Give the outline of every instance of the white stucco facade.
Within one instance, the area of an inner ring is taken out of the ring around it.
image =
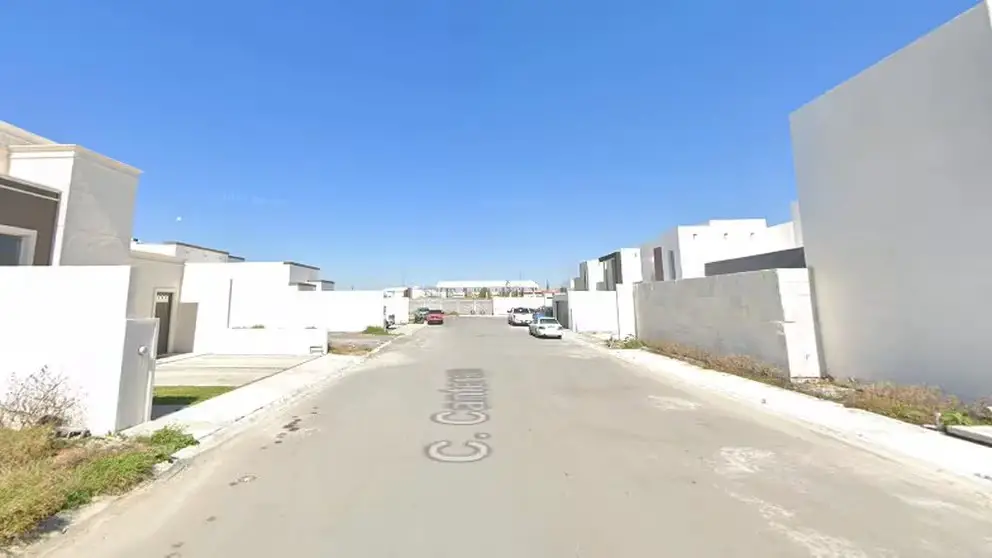
[[[655,240],[644,244],[640,249],[641,276],[644,281],[658,281],[705,277],[705,263],[783,250],[800,246],[793,221],[769,227],[765,219],[739,219],[735,220],[711,220],[702,225],[678,226],[668,231]]]
[[[132,239],[129,246],[133,252],[139,252],[157,254],[172,257],[184,262],[197,263],[224,263],[235,261],[228,252],[175,241],[160,243],[147,243]]]
[[[823,361],[829,374],[908,383],[937,385],[958,395],[970,397],[992,395],[990,303],[992,280],[988,227],[992,219],[992,71],[992,29],[987,2],[982,3],[791,114],[791,127],[798,193],[802,209],[802,229],[819,325]]]
[[[98,435],[123,429],[147,420],[151,409],[151,391],[154,372],[156,321],[147,319],[128,319],[128,297],[132,269],[128,266],[0,266],[0,308],[4,309],[0,327],[0,394],[6,394],[11,380],[19,381],[44,367],[66,380],[64,394],[75,398],[79,405],[71,420]]]
[[[133,222],[134,207],[140,171],[76,145],[47,144],[42,145],[11,145],[6,148],[8,155],[8,175],[55,189],[62,194],[58,226],[55,236],[52,265],[128,265]]]

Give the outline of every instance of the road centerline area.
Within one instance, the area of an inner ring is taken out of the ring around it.
[[[199,456],[185,472],[113,504],[100,520],[72,529],[37,555],[58,558],[82,556],[195,558],[292,556],[296,558],[357,557],[453,558],[470,554],[477,558],[641,558],[647,556],[833,558],[970,558],[992,555],[992,512],[987,499],[939,476],[929,476],[768,415],[759,415],[728,400],[668,384],[612,357],[568,341],[538,340],[500,318],[450,318],[382,351],[335,385],[272,415],[232,441]]]
[[[445,394],[444,410],[432,414],[430,420],[438,424],[456,427],[460,430],[470,427],[482,425],[490,420],[489,390],[484,371],[480,369],[452,369],[446,371],[447,382],[445,389],[439,391]],[[492,453],[492,447],[486,442],[491,437],[488,432],[476,431],[470,435],[473,439],[456,443],[450,440],[438,440],[427,445],[424,450],[428,458],[441,463],[474,463],[486,458]],[[448,449],[459,443],[463,450],[453,452]]]

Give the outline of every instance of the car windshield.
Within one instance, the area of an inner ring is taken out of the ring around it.
[[[557,324],[557,320],[553,318],[542,318],[539,320],[539,324]]]
[[[432,309],[427,311],[430,314],[441,314],[443,313],[442,310]]]

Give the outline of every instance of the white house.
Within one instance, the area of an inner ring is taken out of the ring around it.
[[[140,170],[73,144],[60,144],[0,121],[0,309],[0,397],[11,385],[43,369],[66,379],[65,388],[81,402],[73,420],[99,434],[141,423],[149,416],[158,321],[150,315],[138,316],[137,307],[152,304],[151,293],[146,297],[137,292],[142,284],[134,275],[142,273],[132,267],[129,246],[133,222],[133,207]]]
[[[334,282],[321,279],[319,268],[292,262],[247,262],[224,251],[178,242],[156,244],[133,241],[133,213],[139,170],[74,144],[59,144],[0,121],[0,309],[0,398],[6,393],[11,379],[18,381],[44,368],[63,376],[82,404],[74,420],[97,434],[120,430],[147,420],[150,413],[155,361],[159,354],[188,351],[245,354],[294,354],[326,351],[327,330],[359,331],[371,325],[381,325],[385,308],[381,291],[334,292]]]
[[[711,220],[702,225],[678,226],[668,231],[655,240],[642,245],[640,249],[640,259],[642,278],[646,281],[659,281],[706,277],[705,267],[707,263],[788,249],[801,246],[801,232],[797,236],[795,222],[792,221],[769,227],[765,219],[738,219],[734,220]]]
[[[989,4],[984,1],[791,114],[793,152],[806,255],[811,275],[824,365],[830,374],[913,384],[937,385],[960,396],[972,397],[992,395],[992,321],[992,260],[989,256],[989,225],[992,221],[992,30]]]

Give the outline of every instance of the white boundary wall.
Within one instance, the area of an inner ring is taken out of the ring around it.
[[[410,313],[410,299],[405,297],[384,297],[384,304],[386,308],[385,314],[387,315],[394,314],[397,325],[409,323]]]
[[[0,268],[0,399],[5,397],[11,384],[45,367],[66,379],[68,392],[81,402],[73,422],[99,435],[122,429],[147,420],[150,410],[153,381],[157,320],[126,320],[131,270],[130,266],[67,266],[51,267],[20,266]]]
[[[323,329],[251,329],[233,328],[224,330],[212,336],[210,343],[202,346],[205,352],[213,354],[262,355],[292,355],[325,354],[327,349],[327,331]]]
[[[675,342],[720,355],[746,355],[780,368],[794,378],[820,376],[808,276],[806,269],[775,269],[751,272],[671,281],[641,283],[635,286],[635,303],[638,338],[648,342],[655,341]]]
[[[568,306],[564,306],[567,316],[559,316],[559,321],[569,329],[579,333],[609,333],[623,337],[636,334],[633,289],[630,285],[619,284],[616,291],[571,291],[557,296],[557,300],[566,300]]]

